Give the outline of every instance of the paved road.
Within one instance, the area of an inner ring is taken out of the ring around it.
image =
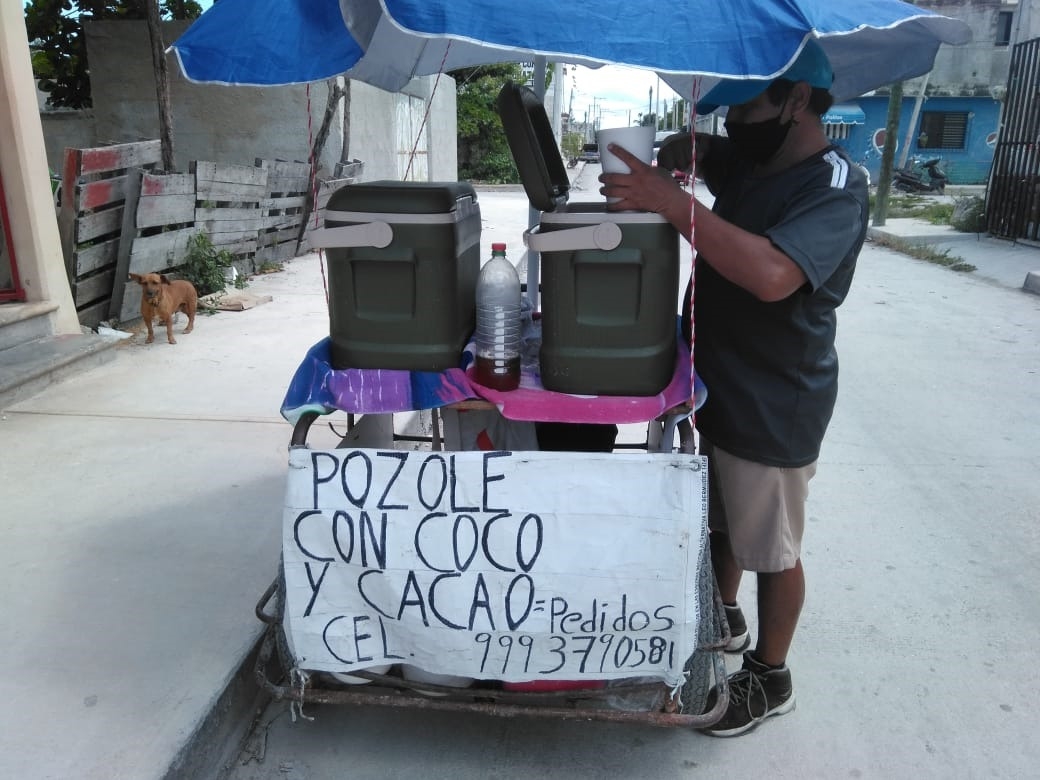
[[[1040,717],[1040,674],[1035,659],[1040,640],[1040,587],[1035,572],[1040,549],[1040,447],[1040,298],[868,245],[863,252],[857,278],[840,317],[841,393],[810,499],[805,555],[809,594],[791,658],[799,708],[746,737],[722,741],[687,732],[655,728],[341,707],[308,708],[313,720],[291,722],[285,705],[270,706],[257,733],[267,754],[243,754],[231,780],[351,778],[496,778],[791,777],[1034,777],[1040,754],[1034,732]],[[753,603],[753,583],[746,583],[742,600]]]

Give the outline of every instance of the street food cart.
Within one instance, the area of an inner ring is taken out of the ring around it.
[[[293,381],[282,413],[293,423],[281,570],[257,607],[270,626],[257,670],[268,691],[297,703],[346,701],[511,715],[531,713],[681,725],[708,725],[724,712],[728,693],[720,649],[728,634],[705,547],[705,461],[694,454],[689,416],[698,403],[691,359],[676,338],[673,379],[662,392],[602,395],[571,380],[616,378],[618,372],[571,373],[565,360],[552,366],[555,391],[531,374],[509,395],[475,386],[466,365],[426,370],[331,364],[327,342],[309,352]],[[601,6],[574,26],[575,6],[541,1],[525,4],[521,23],[508,0],[397,0],[375,4],[336,0],[312,0],[305,15],[293,3],[217,2],[173,47],[188,78],[209,83],[266,85],[310,82],[343,74],[389,91],[402,90],[415,77],[500,61],[535,61],[534,83],[544,89],[546,58],[595,67],[609,62],[651,69],[692,104],[721,77],[770,79],[783,72],[809,39],[819,39],[836,74],[831,94],[840,101],[930,71],[939,44],[970,41],[967,24],[894,0],[846,5],[799,0],[797,14],[771,0],[732,9],[714,2],[688,4],[666,25],[654,4]],[[612,258],[662,250],[659,226],[609,217],[603,211],[537,207],[563,217],[545,220],[531,233],[532,247],[557,266],[598,253]],[[543,339],[565,357],[582,354],[586,328],[606,328],[625,307],[582,306],[631,285],[585,279],[597,260],[547,280],[545,319],[577,318]],[[643,453],[546,453],[523,446],[523,425],[549,417],[563,423],[648,423],[649,433]],[[338,411],[361,416],[344,437],[344,448],[308,450],[307,432],[318,415]],[[394,418],[418,410],[429,416],[429,450],[406,450],[393,438]],[[335,229],[370,223],[378,247],[395,249],[393,220],[355,219],[356,212]],[[542,191],[554,203],[560,195],[554,169],[563,163],[532,155]],[[710,712],[703,713],[704,693],[714,683],[719,693]],[[277,655],[286,679],[270,679],[267,663]],[[387,432],[388,439],[366,446],[363,430]],[[667,372],[669,352],[657,350],[650,364]],[[412,255],[405,250],[394,262],[407,279]],[[387,331],[399,323],[400,313],[381,312]],[[662,329],[640,325],[632,328],[643,338]],[[643,272],[617,266],[614,280]],[[402,224],[422,222],[413,205]],[[591,360],[610,360],[610,344]],[[540,288],[529,274],[532,299]]]

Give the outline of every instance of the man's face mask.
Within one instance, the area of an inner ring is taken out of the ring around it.
[[[729,138],[740,154],[758,164],[765,164],[775,156],[783,144],[793,124],[793,117],[785,123],[780,122],[786,100],[778,116],[758,122],[737,122],[727,119],[724,125]]]

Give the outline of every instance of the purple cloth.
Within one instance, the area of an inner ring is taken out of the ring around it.
[[[690,400],[690,360],[688,348],[679,339],[674,376],[668,386],[656,396],[637,397],[617,396],[580,396],[544,390],[536,374],[524,372],[519,389],[509,392],[499,392],[480,386],[471,379],[472,369],[454,368],[439,372],[427,372],[381,369],[333,369],[330,364],[330,341],[327,337],[309,350],[292,378],[281,408],[281,415],[294,425],[305,412],[328,414],[338,410],[353,413],[385,413],[436,408],[471,399],[483,399],[495,404],[506,419],[555,422],[632,423],[649,420]],[[698,409],[706,397],[706,389],[697,377],[695,402]],[[469,367],[473,359],[472,345],[468,345],[462,364]]]

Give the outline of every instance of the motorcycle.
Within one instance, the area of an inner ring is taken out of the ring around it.
[[[948,179],[947,175],[938,167],[941,162],[941,158],[933,158],[919,164],[920,170],[915,169],[916,160],[905,168],[896,170],[893,175],[892,183],[893,187],[904,192],[935,192],[943,195]]]
[[[573,168],[577,167],[578,162],[578,158],[575,156],[571,156],[568,160],[567,164],[567,168]]]

